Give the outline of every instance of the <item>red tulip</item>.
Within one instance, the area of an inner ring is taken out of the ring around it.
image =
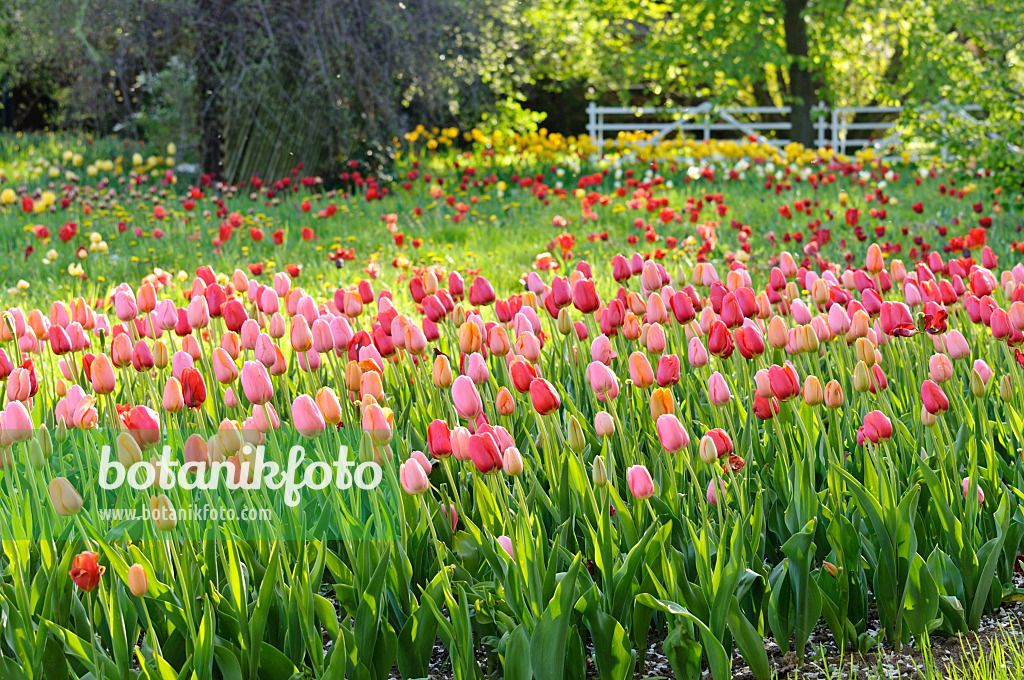
[[[657,365],[656,382],[661,387],[673,385],[679,382],[680,378],[680,361],[678,356],[674,354],[668,354],[660,356]]]
[[[493,471],[501,471],[503,462],[502,456],[497,440],[491,432],[479,432],[470,436],[468,442],[468,451],[469,457],[480,472],[486,474]]]
[[[734,452],[734,444],[726,431],[720,428],[715,428],[708,431],[705,436],[711,439],[715,445],[717,457],[721,458]]]
[[[715,320],[711,325],[708,336],[707,347],[710,353],[723,359],[728,358],[732,354],[734,346],[733,337],[726,324],[719,320]]]
[[[446,422],[439,419],[435,419],[428,425],[427,434],[428,451],[434,458],[443,458],[451,455],[453,451],[450,431]]]
[[[161,436],[159,415],[151,408],[141,405],[129,408],[118,405],[118,410],[121,423],[143,451],[159,443]]]
[[[537,378],[531,382],[529,390],[532,404],[535,410],[541,415],[546,415],[555,411],[561,406],[561,401],[557,391],[551,383],[541,378]]]
[[[801,388],[800,382],[795,370],[791,364],[787,362],[785,366],[772,365],[768,370],[768,377],[771,390],[774,397],[780,401],[784,401],[799,396]]]
[[[764,353],[765,349],[765,344],[761,333],[755,325],[744,325],[735,330],[735,344],[740,353],[744,358],[749,360],[757,357]]]
[[[100,580],[105,571],[105,567],[98,565],[99,554],[95,552],[86,551],[76,555],[73,559],[69,574],[73,582],[84,592],[91,592],[99,586]]]
[[[196,369],[192,367],[188,367],[182,370],[180,379],[184,404],[186,407],[196,409],[201,408],[207,397],[207,390],[202,374]]]
[[[509,371],[514,386],[518,392],[523,393],[528,391],[533,380],[537,378],[538,374],[535,367],[525,358],[520,356],[514,359],[509,365]]]
[[[578,281],[573,289],[573,304],[579,311],[585,314],[589,314],[594,312],[600,307],[600,301],[593,280],[584,278]]]
[[[484,306],[493,303],[495,299],[495,293],[493,287],[485,277],[481,276],[477,276],[471,285],[468,298],[470,303],[475,306]]]
[[[923,405],[928,412],[933,415],[947,411],[949,408],[949,401],[942,389],[937,383],[927,378],[923,383],[921,389],[921,397]]]
[[[764,398],[759,394],[755,394],[753,405],[753,411],[756,417],[762,420],[769,420],[779,413],[779,405],[777,400],[774,396],[769,399]]]
[[[858,429],[858,443],[862,445],[867,441],[877,444],[884,440],[889,439],[893,433],[893,427],[890,420],[880,411],[875,410],[868,413],[864,418],[862,427]]]

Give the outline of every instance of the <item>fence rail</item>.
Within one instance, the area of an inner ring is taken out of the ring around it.
[[[601,147],[608,133],[645,131],[655,133],[651,138],[634,143],[638,145],[658,144],[673,132],[691,135],[706,141],[723,132],[738,133],[778,147],[789,144],[792,125],[790,119],[791,107],[718,107],[707,102],[693,107],[627,107],[599,106],[593,103],[588,106],[588,135]],[[828,146],[843,154],[869,146],[882,149],[900,142],[897,121],[904,107],[893,106],[831,107],[821,103],[811,109],[817,148]],[[969,117],[982,110],[979,105],[956,106],[941,102],[934,107],[947,114]],[[864,120],[867,115],[878,120]]]

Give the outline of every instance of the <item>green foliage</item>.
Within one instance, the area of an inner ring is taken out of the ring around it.
[[[200,147],[211,169],[229,178],[278,174],[300,161],[326,174],[340,157],[361,157],[378,167],[389,166],[388,141],[418,123],[535,131],[546,113],[530,111],[531,99],[547,106],[579,106],[578,96],[639,104],[678,105],[708,99],[721,103],[769,106],[804,102],[806,96],[840,106],[872,104],[977,103],[987,111],[982,126],[961,125],[956,119],[939,128],[909,115],[906,126],[986,167],[1014,170],[1020,155],[993,140],[1011,138],[1020,125],[1024,72],[1020,54],[1024,35],[1015,19],[1024,13],[1023,0],[584,0],[448,0],[389,3],[366,0],[284,0],[269,8],[256,0],[167,0],[138,9],[132,0],[12,0],[0,9],[0,75],[15,94],[16,126],[42,120],[45,124],[83,127],[161,142],[173,139],[182,149]],[[810,75],[810,91],[793,87],[791,67]],[[801,25],[807,35],[806,57],[791,35]],[[558,97],[570,87],[575,96]]]

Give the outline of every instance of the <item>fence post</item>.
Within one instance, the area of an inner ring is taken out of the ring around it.
[[[831,114],[831,132],[832,148],[834,153],[839,153],[839,116],[838,107],[833,107]]]
[[[819,150],[826,145],[826,138],[825,134],[827,125],[825,120],[826,112],[826,107],[823,101],[819,101],[816,107],[818,110],[818,114],[816,118],[815,125],[817,129],[817,140],[816,145]]]
[[[590,102],[587,108],[588,120],[587,129],[588,135],[592,141],[596,139],[597,135],[596,114],[596,106],[594,102]]]

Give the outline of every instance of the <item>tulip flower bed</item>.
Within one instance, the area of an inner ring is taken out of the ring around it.
[[[765,638],[804,660],[820,627],[848,654],[977,631],[983,617],[1020,594],[1013,582],[1024,532],[1024,353],[1024,275],[1018,238],[1021,202],[991,177],[920,165],[733,143],[673,143],[592,161],[590,141],[543,135],[521,138],[420,130],[406,139],[392,179],[368,178],[354,162],[333,187],[305,174],[229,187],[204,176],[188,186],[168,156],[87,158],[83,142],[45,140],[0,167],[0,236],[19,257],[0,268],[6,292],[0,333],[2,516],[0,669],[4,678],[234,679],[427,677],[630,678],[642,668],[652,635],[677,678],[731,679],[737,657],[757,680],[773,675]],[[268,483],[267,462],[293,473],[291,486]]]

